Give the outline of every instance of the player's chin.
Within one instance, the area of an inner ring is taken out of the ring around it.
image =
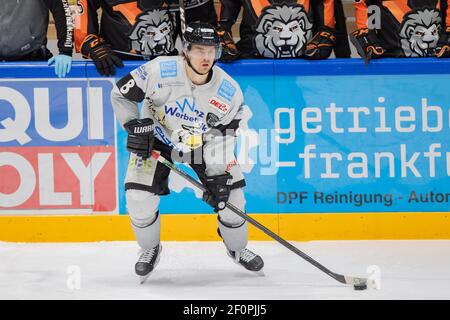
[[[211,64],[202,64],[200,68],[202,71],[202,73],[208,73],[210,70],[212,66]]]

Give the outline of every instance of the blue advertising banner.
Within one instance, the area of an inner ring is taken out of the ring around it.
[[[241,85],[247,106],[237,149],[238,160],[246,175],[246,194],[248,211],[261,213],[380,212],[448,211],[450,200],[449,106],[450,94],[446,88],[450,75],[447,63],[433,59],[425,59],[426,68],[421,64],[424,59],[410,59],[406,62],[388,58],[385,64],[378,62],[367,68],[360,61],[342,62],[331,61],[328,75],[325,70],[326,62],[317,63],[320,76],[313,75],[314,65],[303,61],[275,62],[271,67],[260,68],[252,61],[247,65],[222,65]],[[162,201],[162,212],[185,213],[209,212],[209,208],[193,198],[192,190],[182,192]]]
[[[247,210],[253,213],[323,213],[346,212],[440,212],[450,210],[450,116],[448,83],[450,79],[450,60],[427,59],[387,59],[372,61],[368,67],[359,59],[339,59],[324,61],[287,60],[283,61],[259,60],[244,60],[236,63],[220,65],[237,80],[242,89],[246,103],[236,153],[247,180],[246,192]],[[93,63],[77,63],[74,68],[79,73],[72,79],[57,82],[34,79],[27,84],[25,80],[2,85],[3,90],[11,90],[0,98],[2,148],[20,147],[21,141],[30,146],[68,147],[77,146],[117,146],[118,213],[126,213],[124,185],[128,156],[125,146],[126,134],[117,122],[114,130],[111,116],[103,117],[103,123],[96,121],[97,111],[91,114],[83,108],[84,121],[96,122],[90,131],[84,123],[81,129],[71,130],[72,136],[56,135],[50,140],[50,133],[43,135],[33,118],[25,131],[20,129],[13,140],[5,138],[9,119],[14,119],[14,111],[8,101],[14,91],[20,93],[29,104],[45,103],[46,99],[63,108],[52,108],[47,122],[66,124],[71,105],[88,97],[94,88],[103,88],[95,97],[103,100],[103,113],[111,115],[109,95],[114,79],[99,80]],[[172,174],[170,179],[171,195],[161,200],[161,213],[206,213],[212,210],[200,200],[202,194]],[[128,62],[125,68],[119,70],[116,80],[141,64],[141,62]],[[12,77],[13,71],[0,68],[0,77]],[[43,66],[41,72],[46,79],[48,70]],[[36,117],[33,110],[30,106],[30,117]],[[103,136],[98,135],[103,125]]]
[[[248,79],[239,79],[246,96],[246,103],[251,106],[254,115],[251,127],[257,129],[275,129],[275,133],[265,141],[260,140],[259,146],[264,142],[271,146],[269,154],[257,153],[270,160],[266,166],[260,160],[250,174],[253,181],[248,181],[247,198],[257,212],[354,212],[449,211],[449,187],[450,161],[449,110],[450,92],[446,89],[450,75],[402,75],[388,76],[375,75],[370,76],[310,76],[306,77],[280,76],[276,78],[274,104],[266,103],[268,97],[254,93],[264,93],[264,88]],[[270,192],[261,190],[261,186],[272,186]],[[255,113],[264,114],[255,118]]]

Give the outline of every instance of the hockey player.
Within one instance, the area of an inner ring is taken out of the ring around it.
[[[76,18],[75,42],[77,52],[81,52],[84,58],[89,58],[93,60],[99,73],[106,76],[114,75],[116,68],[123,66],[122,60],[149,60],[161,55],[177,55],[178,53],[175,47],[175,42],[180,29],[177,15],[178,9],[178,0],[126,0],[122,1],[112,0],[78,0],[78,4],[80,13]],[[212,0],[190,0],[185,3],[187,20],[216,21],[216,16]],[[99,26],[97,11],[102,8],[101,20]]]
[[[351,39],[358,51],[359,55],[368,61],[372,58],[389,57],[408,57],[447,56],[448,38],[445,28],[446,24],[443,13],[447,10],[447,1],[429,0],[398,0],[392,1],[370,0],[359,0],[355,4],[357,30],[351,34]]]
[[[343,10],[341,0],[221,0],[219,19],[219,32],[222,36],[222,43],[224,51],[221,61],[231,61],[240,57],[245,58],[292,58],[325,59],[329,57],[334,49],[336,57],[346,58],[350,56],[350,52]],[[243,6],[243,14],[240,26],[240,39],[236,44],[232,41],[231,30],[237,18]]]
[[[18,0],[5,0],[1,2],[0,19],[0,61],[37,61],[48,60],[49,66],[54,64],[55,74],[59,77],[64,77],[70,72],[72,61],[73,39],[73,22],[69,6],[66,0],[38,0],[34,1]],[[47,35],[49,20],[49,11],[51,11],[55,22],[57,34],[59,54],[55,58],[47,47]]]
[[[192,167],[208,191],[204,193],[203,199],[213,207],[218,214],[218,231],[224,241],[228,255],[236,262],[251,271],[259,271],[264,267],[261,257],[247,249],[247,222],[222,204],[229,201],[241,210],[245,210],[245,199],[243,189],[245,182],[240,168],[234,156],[235,132],[238,128],[243,108],[243,95],[237,83],[221,69],[214,65],[221,53],[220,41],[217,34],[210,24],[195,22],[187,25],[183,41],[183,56],[159,57],[139,67],[118,81],[111,94],[112,106],[118,119],[128,133],[127,148],[131,153],[125,183],[127,207],[130,215],[132,228],[142,252],[135,267],[136,273],[145,279],[157,264],[161,253],[159,204],[161,196],[169,194],[168,183],[169,169],[148,156],[152,150],[158,151],[167,159],[181,159]],[[138,102],[143,102],[141,118],[138,112]]]

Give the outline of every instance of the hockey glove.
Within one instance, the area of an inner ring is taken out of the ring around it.
[[[436,48],[435,49],[435,53],[436,57],[441,58],[449,58],[450,56],[450,26],[449,28],[441,34]]]
[[[307,45],[304,55],[304,58],[313,60],[326,59],[330,56],[334,46],[336,42],[336,38],[331,28],[325,27],[320,27],[318,31],[314,37],[310,41]]]
[[[222,48],[222,54],[220,60],[220,61],[225,62],[231,62],[238,59],[240,55],[239,50],[238,50],[234,41],[230,33],[223,28],[224,27],[219,26],[216,30],[219,36]]]
[[[385,52],[381,42],[378,37],[375,30],[365,28],[352,32],[350,37],[351,41],[357,49],[358,53],[365,61],[367,63],[373,58],[377,58],[382,57]]]
[[[56,56],[54,56],[48,60],[48,64],[49,66],[53,64],[54,64],[55,73],[59,78],[63,78],[64,77],[70,72],[72,63],[72,57],[64,54],[61,54],[55,57]]]
[[[114,54],[109,45],[101,38],[95,35],[91,34],[85,38],[81,48],[81,52],[84,58],[88,58],[92,59],[96,67],[98,72],[102,75],[109,76],[115,75],[115,67],[123,67],[122,60]]]
[[[150,157],[150,153],[153,148],[155,137],[153,133],[153,120],[149,118],[142,119],[134,119],[124,124],[124,127],[128,134],[127,143],[126,147],[129,152],[133,152],[139,157],[145,160]]]
[[[203,200],[213,207],[215,212],[217,212],[224,209],[229,198],[231,190],[232,180],[233,176],[227,172],[224,174],[212,176],[207,176],[205,183],[206,190],[203,195]]]

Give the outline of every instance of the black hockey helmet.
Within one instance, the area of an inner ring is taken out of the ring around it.
[[[196,45],[215,46],[216,49],[215,60],[218,60],[221,56],[221,45],[219,37],[216,31],[213,26],[208,23],[202,22],[190,22],[186,27],[185,32],[183,36],[183,50],[185,54],[189,51],[192,45]]]

